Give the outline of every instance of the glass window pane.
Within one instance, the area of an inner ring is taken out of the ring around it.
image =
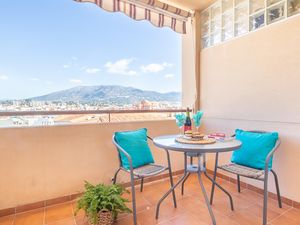
[[[270,6],[283,0],[267,0],[267,6]]]
[[[238,35],[244,34],[248,32],[248,27],[247,20],[243,20],[245,21],[241,21],[237,23],[235,23],[235,36],[240,36]]]
[[[225,12],[229,11],[233,9],[233,0],[223,0],[222,3],[223,4],[222,7],[223,13],[227,13]]]
[[[250,0],[250,14],[252,14],[256,12],[265,8],[265,1],[263,0]]]
[[[221,14],[221,8],[219,4],[217,5],[212,7],[211,10],[211,19],[214,20],[219,19]]]
[[[231,39],[233,36],[233,27],[227,29],[223,29],[222,35],[222,39],[223,41]]]
[[[204,36],[208,35],[209,33],[209,24],[203,24],[201,27],[201,35]]]
[[[238,7],[240,8],[236,8],[235,11],[235,21],[237,22],[243,20],[248,17],[248,11],[247,7]]]
[[[294,15],[298,13],[300,13],[300,0],[288,0],[288,16],[290,16]]]
[[[249,0],[235,0],[235,7],[241,6],[242,5],[246,5],[248,1]]]
[[[211,47],[212,46],[216,44],[221,42],[221,32],[217,32],[211,35],[211,41],[210,39],[211,43]]]
[[[259,28],[265,25],[264,23],[265,19],[265,13],[263,12],[256,14],[250,17],[250,30],[254,30]]]
[[[202,24],[209,23],[209,10],[204,11],[201,15],[201,22]]]
[[[207,38],[202,38],[202,48],[210,47],[209,46],[209,37],[205,37]]]
[[[211,32],[213,32],[220,31],[221,27],[221,21],[219,20],[214,20],[216,21],[212,21],[211,24]]]
[[[223,15],[222,20],[223,18],[223,29],[226,28],[233,27],[233,14],[227,14]]]
[[[284,2],[280,3],[282,4],[276,5],[272,7],[267,10],[267,18],[268,24],[275,22],[284,18]]]

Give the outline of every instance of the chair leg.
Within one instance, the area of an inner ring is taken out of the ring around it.
[[[213,179],[214,182],[212,182],[211,194],[210,199],[210,203],[212,206],[213,202],[214,192],[215,188],[215,184],[217,172],[218,160],[218,153],[216,153],[215,160],[215,166],[214,170]]]
[[[240,183],[240,175],[237,175],[237,180],[238,190],[239,194],[241,192]]]
[[[144,191],[143,190],[144,178],[144,177],[141,178],[140,192]]]
[[[171,162],[169,152],[166,150],[167,155],[168,167],[170,182],[171,188],[173,188],[174,184],[172,173]],[[172,189],[172,194],[174,207],[177,208],[177,204],[175,191],[176,190]]]
[[[122,168],[118,168],[118,169],[114,175],[114,177],[112,179],[113,184],[116,184],[117,176],[118,174],[121,169]]]
[[[265,171],[264,186],[264,193],[263,208],[263,225],[267,225],[267,211],[268,205],[267,207],[268,203],[268,170]]]
[[[183,181],[181,185],[181,194],[184,195],[184,186],[186,181],[190,175],[190,173],[187,173],[187,175]]]
[[[272,174],[273,173],[275,181],[276,188],[278,201],[279,208],[282,208],[282,204],[280,192],[278,179],[277,175],[274,170],[271,170]]]
[[[137,215],[136,208],[136,199],[135,192],[134,179],[134,175],[132,170],[130,171],[131,181],[131,189],[132,199],[132,203],[133,209],[132,207],[133,215],[134,225],[137,225],[137,217],[136,213]]]

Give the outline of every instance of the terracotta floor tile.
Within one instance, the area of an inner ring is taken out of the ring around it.
[[[46,225],[76,225],[75,220],[76,219],[72,217],[72,218],[65,219],[53,222],[54,223],[49,223]]]
[[[120,220],[115,221],[113,224],[114,225],[133,225],[133,220],[132,216],[127,216],[129,217],[126,217]],[[138,225],[141,225],[139,221],[138,220]]]
[[[84,217],[85,215],[85,214],[84,210],[80,209],[79,211],[77,208],[77,201],[73,201],[75,202],[72,202],[72,204],[74,215],[76,215],[76,217],[80,216],[78,217]]]
[[[237,223],[241,225],[261,225],[262,223],[262,218],[260,218],[257,216],[251,213],[246,209],[247,210],[236,211],[231,213],[228,217]]]
[[[176,191],[177,203],[177,209],[173,205],[172,194],[161,204],[160,212],[158,220],[155,219],[156,206],[158,201],[170,187],[169,179],[165,179],[164,181],[156,182],[145,185],[143,193],[139,192],[139,186],[136,187],[137,211],[137,215],[138,225],[211,225],[212,223],[196,174],[192,174],[186,182],[185,190],[185,194],[181,196],[181,186],[177,187]],[[232,195],[234,203],[235,210],[231,212],[228,196],[216,187],[215,192],[214,201],[212,208],[218,225],[262,225],[262,216],[263,196],[253,191],[244,188],[241,193],[238,194],[236,184],[221,179],[217,179],[219,183]],[[47,207],[45,211],[39,210],[17,214],[14,222],[14,216],[0,218],[0,225],[43,225],[45,219],[45,225],[89,225],[87,219],[83,210],[79,210],[75,218],[73,214],[76,209],[76,202],[72,201],[68,203]],[[284,204],[282,210],[278,206],[278,202],[273,199],[268,199],[268,215],[269,225],[300,225],[300,211]],[[133,225],[133,218],[132,214],[120,214],[117,221],[113,225]],[[203,176],[203,182],[209,198],[210,196],[211,186],[211,182]],[[127,194],[123,196],[131,201],[131,195]],[[131,202],[127,204],[131,208],[132,204]],[[180,178],[175,177],[175,182]]]
[[[167,221],[174,217],[181,215],[185,213],[185,209],[179,205],[175,209],[172,203],[169,203],[163,202],[161,205],[159,213],[159,218],[156,220],[155,218],[156,206],[138,213],[138,221],[141,221],[141,224],[147,225],[147,224],[151,225],[152,224],[156,224]]]
[[[83,216],[77,216],[75,217],[76,223],[76,225],[89,225],[87,217]]]
[[[151,207],[151,203],[144,198],[143,196],[139,195],[140,196],[136,196],[136,208],[137,212],[143,211],[144,210],[150,207]],[[129,207],[128,208],[132,209],[132,203],[130,199],[130,202],[129,202],[125,204]]]
[[[0,217],[0,225],[12,225],[12,224],[14,220],[15,215],[14,217],[13,215],[11,216]]]
[[[245,199],[242,197],[236,197],[232,195],[233,199],[234,211],[231,210],[230,201],[228,197],[216,198],[215,197],[212,206],[212,207],[215,211],[220,213],[224,215],[230,215],[231,213],[239,211],[247,208],[256,203],[252,202],[250,202]]]
[[[268,204],[268,210],[267,212],[268,220],[272,220],[279,216],[288,210],[285,208],[287,207],[279,208],[276,204],[275,208],[274,205]],[[263,214],[263,208],[262,204],[257,204],[250,206],[248,209],[248,211],[261,218],[262,218]]]
[[[48,207],[46,208],[45,215],[45,222],[46,224],[65,219],[72,217],[73,217],[73,212],[72,203],[65,203],[67,204],[62,204],[54,206]]]
[[[15,220],[14,225],[43,225],[44,221],[44,209],[37,209],[39,210],[35,210],[24,213],[17,214]]]
[[[175,217],[168,221],[159,224],[164,225],[208,225],[208,224],[202,221],[195,218],[189,213],[185,213],[185,214]]]
[[[279,217],[274,220],[271,221],[273,225],[297,225],[295,224],[299,225],[300,223],[300,210],[292,208]]]

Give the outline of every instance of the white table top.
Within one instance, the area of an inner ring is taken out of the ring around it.
[[[199,144],[184,144],[176,142],[175,138],[180,135],[167,135],[165,136],[160,136],[156,137],[153,139],[153,143],[158,147],[168,150],[176,151],[181,152],[202,153],[210,153],[223,152],[227,152],[236,150],[240,148],[242,144],[239,140],[234,139],[229,141],[216,141],[216,143],[212,144],[207,144],[203,145]]]

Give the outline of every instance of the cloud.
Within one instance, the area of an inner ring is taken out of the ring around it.
[[[0,75],[0,80],[8,80],[9,79],[8,76],[2,75]]]
[[[154,64],[149,64],[145,66],[142,66],[141,68],[142,72],[147,73],[156,73],[164,70],[164,66],[160,64],[156,64],[152,63]]]
[[[172,74],[167,74],[163,77],[168,78],[172,78],[176,75]]]
[[[172,67],[173,65],[169,63],[164,62],[164,63],[161,64],[153,63],[143,66],[141,66],[141,68],[142,72],[147,73],[155,73],[160,72],[164,70],[168,67]]]
[[[73,61],[77,61],[78,59],[78,57],[74,56],[71,57],[71,58]]]
[[[127,75],[132,76],[137,74],[137,72],[129,68],[130,63],[134,60],[132,59],[122,59],[115,62],[108,62],[103,66],[108,70],[105,70],[109,73],[116,74]]]
[[[173,64],[165,62],[162,64],[164,67],[172,67],[173,65]]]
[[[30,78],[27,80],[34,81],[39,81],[41,79],[37,78]]]
[[[46,81],[45,84],[48,85],[52,85],[54,83],[51,81]]]
[[[100,69],[98,68],[86,68],[85,71],[86,73],[93,74],[100,72]]]
[[[69,80],[71,83],[78,84],[82,83],[82,80],[76,79],[71,79]]]
[[[63,69],[64,67],[66,69],[71,67],[71,65],[67,64],[63,65]]]

